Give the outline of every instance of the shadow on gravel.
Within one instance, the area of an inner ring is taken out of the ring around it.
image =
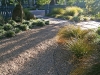
[[[38,52],[37,56],[33,58],[34,57],[29,57],[30,61],[27,61],[27,58],[26,61],[22,67],[20,66],[18,66],[22,68],[16,71],[13,71],[12,69],[11,75],[66,75],[70,72],[72,65],[72,64],[68,62],[70,60],[69,56],[70,57],[68,52],[66,51],[62,51],[60,47],[57,47],[57,44],[53,43],[55,44],[48,46],[48,48],[42,53],[40,53]],[[47,26],[40,28],[27,31],[24,32],[12,38],[6,39],[1,40],[0,43],[0,64],[1,66],[4,62],[11,61],[15,58],[16,58],[22,53],[31,49],[34,49],[37,45],[46,40],[47,40],[51,39],[55,37],[60,27],[61,26],[54,25],[56,26],[50,25],[48,26]],[[48,41],[47,44],[49,44]],[[42,46],[41,49],[42,51]],[[37,51],[36,49],[35,51]],[[19,63],[18,65],[20,65]]]
[[[42,28],[37,29],[39,30],[32,29],[34,30],[30,30],[16,36],[5,41],[4,42],[5,38],[3,41],[1,39],[0,44],[0,63],[6,62],[7,59],[7,61],[10,60],[12,58],[16,57],[21,53],[27,50],[32,48],[33,47],[34,47],[41,42],[45,40],[53,38],[56,34],[57,30],[55,26],[49,25],[51,26],[46,26]]]

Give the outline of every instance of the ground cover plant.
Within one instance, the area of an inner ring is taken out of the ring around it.
[[[76,67],[71,71],[70,75],[99,75],[100,73],[100,49],[99,50],[100,44],[100,30],[99,26],[98,29],[94,31],[95,30],[87,29],[81,29],[80,27],[74,25],[70,25],[66,26],[60,29],[57,35],[57,40],[58,44],[64,45],[63,46],[65,49],[66,50],[72,51],[71,52],[74,59],[73,61],[74,61]]]
[[[23,20],[23,22],[22,23],[18,22],[16,22],[13,20],[8,20],[8,22],[0,25],[0,38],[8,37],[12,37],[16,35],[18,33],[22,31],[25,31],[33,28],[38,26],[39,27],[46,26],[44,25],[49,25],[49,21],[46,21],[42,19],[32,19],[28,20]]]
[[[86,15],[86,14],[83,13],[87,12],[83,9],[79,7],[75,6],[69,6],[65,8],[56,8],[52,9],[51,13],[50,13],[46,16],[51,16],[52,17],[64,19],[77,22],[82,21],[94,20],[95,18],[91,16],[91,17]]]

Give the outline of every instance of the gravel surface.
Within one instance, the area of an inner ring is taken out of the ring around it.
[[[70,72],[73,67],[73,64],[69,61],[71,61],[71,57],[70,52],[63,50],[62,49],[56,42],[56,35],[58,31],[62,26],[70,24],[69,22],[65,20],[61,20],[52,18],[43,18],[46,20],[50,20],[50,25],[41,28],[37,28],[30,30],[22,32],[16,36],[14,37],[0,40],[0,75],[69,75]]]
[[[0,75],[66,75],[66,73],[69,73],[70,69],[66,70],[66,62],[63,61],[62,64],[60,61],[60,63],[57,61],[63,58],[62,55],[64,55],[60,52],[61,48],[58,48],[58,46],[56,42],[56,37],[55,37],[59,29],[59,28],[63,26],[65,22],[67,23],[67,21],[64,21],[62,20],[50,18],[51,22],[50,25],[40,28],[38,28],[22,32],[16,36],[11,38],[5,39],[0,40]],[[63,24],[60,23],[62,22]],[[70,66],[69,64],[68,67]],[[58,69],[59,67],[59,71]],[[54,23],[55,22],[57,23]]]

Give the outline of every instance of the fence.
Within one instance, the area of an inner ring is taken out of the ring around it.
[[[0,6],[0,14],[6,19],[7,18],[11,18],[14,7],[15,6],[10,5],[12,6]]]

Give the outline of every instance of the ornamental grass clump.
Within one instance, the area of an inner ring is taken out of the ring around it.
[[[54,8],[51,13],[54,14],[64,14],[64,12],[65,12],[63,8]]]
[[[93,48],[94,47],[90,44],[84,41],[84,39],[74,39],[76,40],[72,40],[66,44],[67,46],[75,56],[75,57],[80,58],[81,58],[87,55],[90,55],[91,51],[92,53]]]
[[[92,51],[93,49],[94,51],[96,47],[93,47],[97,45],[95,45],[95,41],[97,38],[97,34],[95,33],[96,32],[90,29],[85,29],[85,30],[80,28],[80,27],[72,25],[67,25],[69,26],[66,26],[60,29],[60,30],[57,35],[57,41],[60,45],[61,44],[70,49],[70,50],[77,58],[81,58],[85,56],[90,54]]]
[[[64,15],[69,16],[78,16],[82,14],[83,12],[83,10],[79,7],[74,6],[72,7],[66,7]]]

